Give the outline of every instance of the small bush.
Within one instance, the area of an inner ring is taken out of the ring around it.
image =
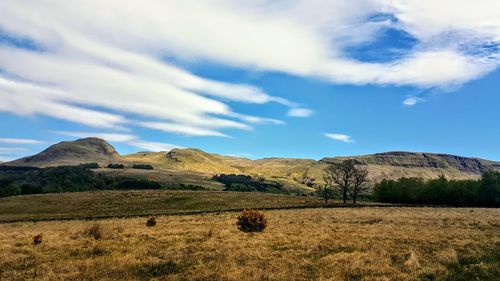
[[[42,234],[37,234],[39,235],[35,235],[33,238],[33,243],[34,245],[38,245],[42,243]]]
[[[104,231],[103,227],[99,224],[96,223],[89,227],[84,230],[84,234],[89,237],[93,237],[96,240],[103,238]]]
[[[99,168],[99,164],[97,163],[85,163],[78,165],[79,167],[87,169],[97,169]]]
[[[134,169],[139,169],[152,170],[154,169],[153,166],[152,166],[148,164],[135,164],[131,167]]]
[[[238,215],[237,224],[239,230],[245,232],[262,232],[267,226],[267,220],[265,217],[265,215],[257,210],[251,210],[245,209],[239,217]]]
[[[151,227],[155,226],[157,222],[156,221],[156,217],[154,216],[150,216],[147,221],[146,224],[147,227]]]
[[[108,163],[107,168],[112,169],[123,169],[126,167],[122,164],[109,164]]]

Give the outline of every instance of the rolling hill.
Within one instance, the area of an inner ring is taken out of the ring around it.
[[[39,153],[32,156],[26,157],[3,164],[15,166],[24,166],[43,167],[69,165],[75,165],[94,162],[99,163],[107,163],[117,161],[121,156],[116,152],[115,148],[104,140],[99,138],[85,138],[74,141],[66,141],[53,145]]]
[[[139,175],[152,179],[174,184],[182,183],[187,184],[201,185],[215,189],[223,188],[221,184],[210,179],[217,174],[243,174],[281,183],[291,191],[311,191],[307,184],[314,180],[321,183],[322,171],[327,165],[347,159],[354,159],[358,165],[364,166],[369,170],[371,180],[375,182],[385,178],[390,179],[395,179],[403,177],[420,177],[426,179],[436,178],[443,174],[450,179],[477,179],[481,173],[490,170],[500,170],[500,163],[476,158],[470,158],[445,154],[406,152],[387,152],[368,155],[347,157],[327,157],[318,161],[310,159],[278,158],[267,158],[255,160],[244,158],[226,156],[210,153],[197,149],[176,149],[166,152],[140,152],[123,156],[118,154],[112,145],[99,138],[87,138],[78,140],[58,143],[35,155],[4,163],[2,165],[43,167],[65,165],[75,165],[86,163],[97,162],[103,167],[98,171],[120,175]],[[131,169],[132,164],[151,164],[155,170],[143,170]],[[120,170],[105,168],[108,163],[122,163],[127,168]]]

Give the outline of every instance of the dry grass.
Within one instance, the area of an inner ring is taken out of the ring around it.
[[[151,190],[143,190],[141,191],[101,191],[95,192],[61,193],[16,196],[0,198],[0,222],[28,220],[65,219],[141,216],[182,213],[183,212],[195,212],[218,211],[247,208],[275,208],[303,206],[324,206],[322,200],[317,197],[310,196],[306,197],[253,192],[193,191]]]
[[[263,233],[244,233],[239,231],[235,224],[238,213],[233,213],[181,216],[159,216],[156,228],[145,227],[144,218],[101,220],[98,224],[108,233],[98,240],[81,234],[96,222],[72,221],[0,224],[0,280],[252,280],[497,280],[500,273],[500,209],[394,208],[373,208],[347,209],[314,209],[267,211],[268,226]],[[32,246],[33,234],[43,233],[43,244]]]

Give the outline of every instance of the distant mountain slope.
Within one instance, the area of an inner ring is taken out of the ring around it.
[[[121,157],[116,151],[115,148],[105,141],[105,140],[97,138],[85,138],[74,141],[66,141],[53,145],[36,155],[22,158],[11,162],[3,163],[7,165],[22,166],[31,166],[42,167],[66,165],[78,165],[78,164],[95,162],[100,163],[106,163],[115,161]]]
[[[267,158],[255,160],[211,154],[197,149],[175,149],[167,153],[163,152],[157,153],[140,153],[124,156],[124,159],[137,162],[152,163],[159,167],[172,170],[180,170],[206,174],[227,173],[246,174],[284,182],[294,186],[301,186],[305,179],[313,178],[321,183],[323,170],[328,164],[348,159],[354,159],[358,165],[363,165],[369,170],[371,180],[379,181],[385,178],[390,179],[395,179],[403,177],[420,177],[426,179],[431,179],[444,175],[450,179],[477,179],[482,172],[489,170],[500,170],[500,163],[481,159],[442,154],[403,152],[391,152],[360,156],[346,157],[334,157],[324,158],[319,161],[308,159],[278,158]]]
[[[475,158],[470,158],[445,154],[422,153],[406,152],[395,152],[388,152],[362,156],[346,157],[324,158],[319,161],[329,163],[345,159],[354,159],[358,164],[365,165],[386,165],[409,168],[422,168],[445,169],[455,169],[462,172],[475,174],[479,174],[486,171],[500,167],[499,163],[491,161]]]
[[[113,147],[104,140],[96,138],[84,139],[56,144],[36,155],[5,163],[3,165],[37,166],[41,167],[95,162],[103,164],[112,163],[122,163],[129,166],[134,163],[150,164],[155,167],[155,171],[140,171],[132,169],[126,169],[122,171],[101,170],[107,172],[144,175],[150,178],[172,182],[184,181],[189,183],[208,182],[213,175],[223,173],[245,174],[270,180],[281,182],[291,189],[309,189],[304,183],[313,179],[317,182],[322,182],[322,171],[328,164],[348,159],[354,159],[358,165],[363,165],[369,170],[371,179],[375,182],[385,179],[395,179],[403,177],[420,177],[426,179],[436,178],[443,174],[450,179],[474,179],[479,177],[482,172],[490,170],[500,170],[500,163],[476,158],[470,158],[445,154],[405,152],[390,152],[359,156],[345,157],[327,157],[318,161],[310,159],[276,158],[267,158],[255,160],[244,158],[226,156],[210,153],[197,149],[174,149],[168,152],[142,152],[121,156],[117,153]]]
[[[373,180],[378,181],[385,178],[390,179],[395,179],[403,177],[418,177],[426,179],[436,178],[443,174],[450,179],[477,179],[483,172],[491,170],[500,170],[500,163],[492,161],[476,158],[471,158],[445,154],[408,152],[387,152],[368,155],[347,157],[337,157],[323,158],[318,162],[328,164],[348,159],[354,159],[358,165],[364,165],[370,172],[370,176]]]

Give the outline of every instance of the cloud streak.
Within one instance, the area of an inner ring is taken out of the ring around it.
[[[353,143],[354,141],[351,137],[351,136],[343,134],[331,133],[324,133],[324,137],[325,136],[328,138],[338,141],[348,143]]]
[[[20,144],[33,145],[46,143],[43,141],[31,139],[17,138],[0,138],[0,143],[11,144]]]
[[[312,110],[304,108],[291,108],[287,113],[288,116],[293,117],[298,117],[302,118],[311,116],[314,112]]]
[[[252,85],[222,82],[198,76],[162,59],[171,56],[189,62],[213,62],[245,69],[269,72],[277,71],[303,77],[311,77],[336,83],[351,84],[407,85],[424,88],[434,87],[449,88],[480,77],[499,66],[499,48],[484,48],[484,45],[500,47],[500,4],[495,0],[461,1],[459,5],[452,1],[369,0],[353,1],[334,0],[254,1],[237,2],[224,0],[176,1],[145,0],[140,2],[107,0],[91,1],[19,1],[0,1],[0,29],[2,33],[29,42],[27,46],[0,44],[0,110],[23,116],[43,115],[100,128],[126,131],[135,126],[171,133],[193,136],[227,136],[226,130],[250,130],[258,124],[283,124],[283,120],[262,116],[253,116],[232,110],[231,103],[249,103],[259,105],[274,102],[288,108],[288,117],[309,117],[313,112],[284,97],[273,96]],[[386,30],[404,32],[416,41],[416,45],[406,50],[396,59],[386,62],[370,62],[348,55],[349,48],[373,43]]]
[[[410,107],[416,105],[418,103],[424,102],[425,100],[421,98],[419,98],[415,96],[408,96],[407,98],[403,100],[403,105],[406,106]]]

